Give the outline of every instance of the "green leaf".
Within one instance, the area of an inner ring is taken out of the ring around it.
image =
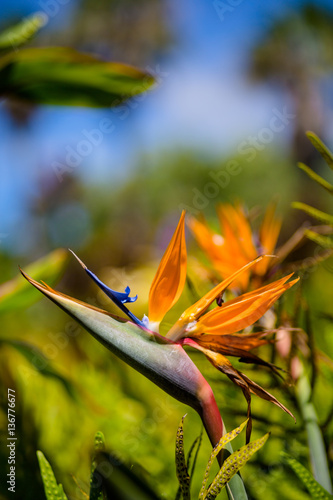
[[[27,282],[23,280],[20,274],[18,272],[18,276],[11,280],[0,285],[0,314],[11,311],[26,308],[38,301],[40,297],[31,287]],[[43,257],[27,267],[28,272],[34,274],[39,279],[43,277],[53,285],[60,276],[68,261],[69,253],[62,249],[58,249]]]
[[[37,456],[43,482],[45,494],[47,500],[68,500],[64,492],[61,484],[58,485],[51,467],[49,463],[42,452],[38,450],[37,452]]]
[[[310,131],[309,130],[306,134],[308,138],[321,155],[323,158],[327,163],[332,170],[333,168],[333,155],[332,153],[316,134]]]
[[[269,432],[262,437],[242,447],[227,458],[224,462],[219,472],[210,486],[207,493],[203,498],[210,500],[214,500],[220,492],[230,480],[247,462],[265,443],[269,436]]]
[[[183,425],[186,415],[184,415],[181,420],[177,431],[176,442],[176,450],[175,454],[176,466],[176,473],[181,490],[183,500],[190,500],[190,478],[186,463],[184,447]]]
[[[192,454],[194,453],[193,463],[191,467],[191,469],[189,473],[190,480],[190,484],[191,484],[194,473],[195,468],[199,451],[202,441],[203,429],[202,429],[200,434],[194,441],[188,453],[186,464],[188,470],[188,472],[191,464]],[[180,499],[182,495],[182,491],[181,486],[179,486],[175,499],[175,500],[179,500]]]
[[[101,451],[105,451],[105,440],[104,435],[101,431],[97,431],[97,432],[95,435],[94,444],[94,448],[96,452]]]
[[[325,213],[319,210],[304,203],[300,202],[293,202],[292,204],[293,208],[295,208],[303,211],[309,215],[326,224],[333,225],[333,216]]]
[[[231,441],[243,430],[247,423],[248,419],[247,420],[240,425],[240,426],[229,432],[222,437],[219,442],[214,448],[211,454],[205,471],[203,480],[202,485],[199,496],[200,499],[205,499],[205,494],[206,486],[211,468],[214,461],[220,451]]]
[[[111,107],[116,106],[127,99],[147,91],[155,81],[151,74],[121,63],[107,62],[98,59],[90,55],[80,53],[70,48],[58,47],[23,49],[15,53],[8,54],[0,60],[0,95],[15,97],[37,104],[64,105],[98,107]]]
[[[330,193],[333,194],[333,185],[331,184],[315,172],[309,167],[302,163],[298,163],[298,167],[302,170],[313,180],[325,189]]]
[[[0,34],[0,50],[15,50],[19,47],[26,43],[33,38],[36,33],[47,23],[48,19],[46,15],[42,12],[38,12],[27,17],[17,24],[8,28]]]
[[[105,452],[105,441],[103,433],[99,430],[95,435],[94,445],[95,453],[92,460],[91,471],[89,500],[104,500],[103,483],[101,480],[100,476],[97,471],[98,461],[99,463],[98,456],[98,452]]]
[[[291,468],[302,482],[309,492],[311,496],[314,500],[332,500],[333,496],[329,493],[318,483],[307,469],[299,462],[294,458],[285,452],[281,452],[282,457],[285,461]]]
[[[333,241],[332,237],[328,236],[321,235],[314,231],[310,230],[305,230],[305,235],[312,241],[324,248],[329,248],[329,249],[333,247]]]

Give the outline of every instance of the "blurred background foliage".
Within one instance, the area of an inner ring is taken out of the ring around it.
[[[331,2],[267,2],[265,6],[244,2],[222,14],[217,2],[130,0],[69,1],[48,0],[37,2],[2,2],[1,11],[3,28],[39,9],[48,16],[47,24],[29,46],[67,46],[108,59],[133,64],[156,75],[158,86],[152,91],[117,108],[98,111],[49,106],[41,107],[13,99],[1,101],[1,184],[0,259],[1,273],[2,289],[0,360],[1,444],[6,440],[7,387],[16,390],[17,440],[17,498],[44,499],[35,450],[43,450],[70,499],[84,499],[88,488],[93,441],[97,429],[104,433],[107,449],[119,458],[119,463],[139,471],[161,498],[174,498],[177,488],[174,460],[174,444],[178,421],[188,409],[170,398],[106,350],[64,314],[20,281],[17,265],[61,291],[109,310],[114,310],[66,252],[49,253],[59,248],[72,248],[100,278],[119,290],[128,285],[139,298],[132,311],[139,316],[146,312],[148,287],[183,206],[193,213],[203,211],[208,220],[216,227],[215,204],[242,199],[253,213],[264,208],[273,197],[278,198],[278,211],[284,218],[280,240],[281,244],[310,217],[289,207],[292,201],[303,201],[332,214],[332,199],[295,167],[302,160],[324,176],[324,162],[304,136],[305,129],[315,130],[332,149],[333,140],[332,113],[332,39],[333,15]],[[305,430],[292,390],[267,373],[249,366],[246,373],[275,394],[298,417],[296,425],[281,411],[260,400],[253,400],[254,439],[271,430],[270,440],[242,472],[250,499],[305,499],[307,494],[279,457],[283,449],[310,468]],[[332,336],[333,258],[302,272],[302,290],[310,308],[318,368],[313,395],[331,468],[333,461]],[[228,430],[243,422],[247,407],[239,391],[195,352],[192,357],[212,385]],[[83,139],[82,131],[95,129],[101,118],[111,118],[116,130],[73,167],[66,164],[66,157]],[[275,110],[285,108],[294,116],[281,132],[264,136]],[[200,432],[200,421],[191,409],[185,424],[185,440],[189,445]],[[198,489],[211,447],[204,436],[193,487]],[[191,291],[186,289],[180,303],[166,318],[164,329],[191,300]],[[293,260],[315,256],[315,243],[308,242],[295,252]],[[188,233],[192,267],[205,260]],[[212,183],[215,177],[224,178],[231,160],[238,165],[225,184]],[[291,314],[295,306],[295,292],[289,292],[284,304]],[[1,446],[0,469],[7,470],[7,450]],[[56,174],[55,162],[67,166],[60,178]],[[262,357],[270,360],[271,347],[264,347]],[[7,499],[7,487],[1,483],[0,496]],[[116,481],[121,468],[116,462],[113,472]],[[276,363],[285,367],[285,361],[277,357]],[[44,257],[32,269],[28,265]]]

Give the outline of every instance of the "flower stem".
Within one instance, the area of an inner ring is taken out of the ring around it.
[[[332,494],[332,485],[330,477],[324,443],[315,408],[311,400],[311,387],[307,376],[302,365],[300,375],[296,385],[296,396],[305,424],[310,453],[310,457],[313,473],[315,478],[328,492]]]

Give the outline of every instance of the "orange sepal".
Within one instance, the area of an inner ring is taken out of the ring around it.
[[[281,219],[275,216],[276,203],[271,203],[266,210],[264,218],[260,228],[259,236],[262,252],[266,254],[273,254],[275,250],[282,223]],[[255,268],[255,273],[260,276],[264,275],[270,267],[272,262],[270,259],[266,261],[261,263]]]
[[[149,313],[148,317],[151,322],[159,323],[167,312],[178,300],[183,290],[186,279],[186,273],[187,259],[185,235],[185,211],[183,211],[177,227],[169,244],[162,258],[150,288],[149,297],[149,303],[148,307]]]
[[[237,332],[255,323],[272,305],[283,293],[297,282],[299,278],[287,283],[284,282],[291,276],[287,276],[255,291],[244,294],[228,302],[221,307],[217,307],[207,313],[202,317],[186,331],[186,335],[190,337],[196,337],[201,334],[206,333],[211,333],[216,335],[229,334]]]

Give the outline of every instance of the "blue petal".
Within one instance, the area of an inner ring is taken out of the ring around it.
[[[138,295],[137,295],[134,297],[129,297],[130,292],[130,288],[127,286],[125,289],[125,293],[115,291],[108,287],[104,284],[102,282],[103,286],[103,290],[104,290],[106,294],[106,290],[107,290],[119,299],[123,304],[126,303],[131,303],[136,301],[138,297]]]
[[[71,252],[88,274],[93,280],[103,291],[123,312],[135,323],[143,327],[147,327],[147,323],[144,317],[143,321],[141,321],[132,313],[127,308],[124,304],[127,303],[131,303],[136,301],[138,297],[137,295],[134,297],[129,297],[130,291],[129,285],[125,288],[125,292],[118,292],[113,290],[103,283],[95,274],[91,272],[81,260],[76,256],[74,252],[70,250]]]

